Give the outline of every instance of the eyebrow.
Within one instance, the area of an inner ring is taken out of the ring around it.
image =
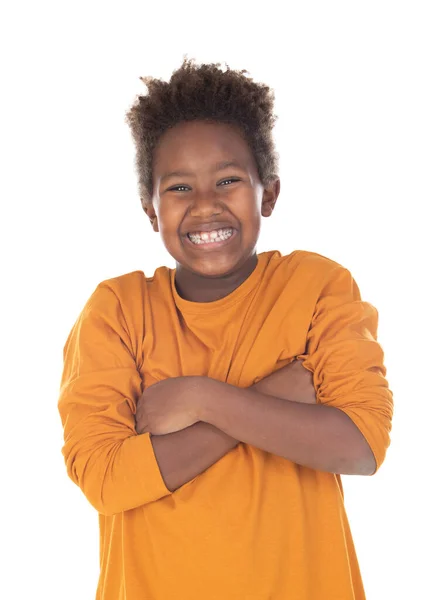
[[[220,162],[215,165],[215,171],[217,172],[225,169],[229,167],[235,167],[243,170],[245,168],[235,159],[228,161],[224,161]],[[179,177],[192,176],[193,174],[192,172],[182,171],[176,171],[172,172],[166,173],[160,178],[161,184],[168,179],[175,176]]]

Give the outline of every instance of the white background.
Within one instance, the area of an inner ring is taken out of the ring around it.
[[[436,146],[435,33],[434,3],[418,1],[242,2],[92,2],[5,2],[0,16],[1,70],[0,91],[1,161],[2,352],[1,519],[2,571],[0,595],[8,600],[30,598],[94,599],[98,573],[98,515],[67,476],[61,453],[62,433],[57,407],[63,344],[84,303],[101,280],[141,268],[149,276],[161,265],[175,266],[142,211],[136,189],[132,144],[124,116],[137,94],[146,90],[138,78],[149,74],[166,80],[187,54],[201,62],[227,62],[232,69],[247,69],[252,77],[273,87],[276,94],[276,133],[282,188],[275,214],[264,223],[257,251],[307,249],[326,255],[351,270],[364,298],[379,308],[379,339],[385,351],[389,382],[396,398],[392,443],[384,465],[375,477],[344,477],[345,500],[369,600],[434,597],[435,526],[434,461],[434,297],[434,228]]]

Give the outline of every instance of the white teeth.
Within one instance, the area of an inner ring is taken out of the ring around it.
[[[233,228],[223,229],[215,230],[210,232],[188,233],[188,236],[191,241],[196,244],[212,243],[226,240],[231,236],[233,232]]]

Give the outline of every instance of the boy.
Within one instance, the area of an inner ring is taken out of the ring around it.
[[[152,278],[138,270],[100,283],[84,307],[66,342],[59,406],[65,433],[64,455],[68,472],[100,514],[101,573],[97,593],[98,600],[362,600],[364,591],[343,502],[341,474],[373,475],[383,462],[389,442],[393,406],[380,346],[377,342],[377,309],[363,301],[351,273],[332,260],[308,251],[255,253],[262,217],[271,217],[280,189],[273,139],[273,94],[267,86],[255,83],[241,72],[220,70],[217,65],[196,65],[185,59],[168,83],[144,77],[150,94],[140,97],[127,116],[137,148],[137,164],[142,205],[152,225],[176,263],[176,268],[159,267]]]

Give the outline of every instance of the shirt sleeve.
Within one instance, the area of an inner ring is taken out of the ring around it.
[[[372,451],[376,462],[376,473],[383,462],[390,443],[390,435],[393,412],[393,396],[386,379],[386,369],[383,363],[384,353],[377,340],[378,312],[372,305],[361,300],[359,288],[348,270],[338,265],[329,275],[317,302],[307,340],[306,354],[298,358],[304,359],[303,365],[312,372],[318,402],[327,405],[338,408],[347,414],[363,435]]]
[[[171,493],[166,487],[162,478],[148,433],[137,435],[135,428],[136,401],[141,393],[141,377],[137,369],[123,312],[118,298],[110,287],[101,282],[86,304],[68,336],[63,352],[64,362],[58,406],[64,430],[64,444],[62,450],[69,476],[81,489],[89,501],[101,514],[111,515],[155,501]]]

